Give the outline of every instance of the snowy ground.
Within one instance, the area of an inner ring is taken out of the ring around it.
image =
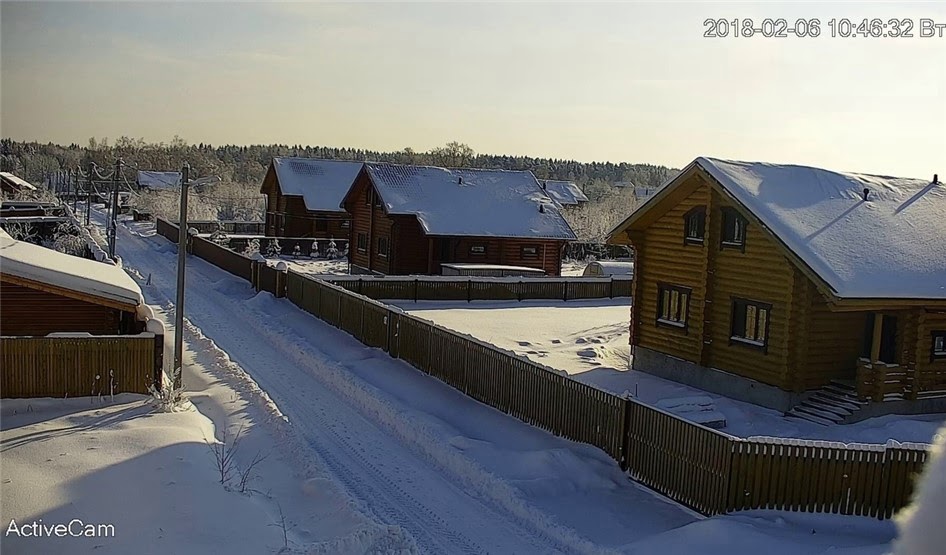
[[[113,426],[88,427],[79,417],[108,418],[108,414],[77,412],[63,420],[51,413],[27,432],[33,413],[8,427],[8,404],[3,402],[3,518],[7,519],[9,499],[24,511],[24,518],[39,517],[49,522],[83,507],[93,522],[112,516],[130,530],[138,552],[275,552],[282,544],[282,529],[271,526],[282,508],[296,552],[389,552],[412,549],[432,553],[699,553],[732,555],[742,553],[839,553],[863,555],[884,553],[895,532],[891,524],[863,518],[760,512],[704,519],[631,482],[601,450],[557,438],[478,403],[413,368],[357,341],[268,293],[255,294],[245,282],[195,257],[188,257],[186,388],[199,413],[156,415],[141,408],[119,409]],[[138,280],[148,301],[170,320],[174,287],[175,247],[142,225],[131,224],[137,231],[119,228],[118,249],[130,274]],[[211,429],[200,413],[215,423],[216,435],[242,425],[247,429],[239,463],[245,464],[258,452],[271,454],[259,467],[252,496],[225,491],[216,481],[203,438]],[[114,443],[115,452],[85,452],[86,466],[67,464],[44,471],[41,481],[33,469],[62,452],[75,453],[92,441]],[[147,438],[129,439],[116,434],[129,424],[148,431]],[[167,474],[180,475],[182,464],[190,468],[186,484],[174,489]],[[204,495],[202,510],[179,515],[185,503]],[[106,515],[97,508],[121,496],[122,509]],[[188,540],[188,532],[196,527],[214,547]],[[129,544],[102,543],[104,552],[130,552]],[[58,552],[54,549],[21,544],[26,552]],[[226,522],[232,537],[212,536]],[[173,544],[153,543],[172,534],[178,532]],[[178,433],[161,431],[163,425],[183,429]],[[79,435],[94,430],[97,441]]]
[[[780,412],[737,401],[637,371],[629,370],[629,309],[627,298],[575,301],[476,301],[469,303],[462,301],[388,301],[411,313],[525,356],[539,363],[567,372],[580,381],[619,394],[627,391],[648,403],[656,403],[661,400],[708,395],[718,412],[725,416],[727,425],[722,431],[742,437],[761,435],[867,443],[884,443],[889,439],[914,442],[930,442],[938,428],[946,419],[943,415],[901,416],[894,415],[875,418],[849,425],[828,427],[783,416]]]
[[[287,263],[292,270],[302,273],[317,275],[349,275],[349,268],[347,259],[313,259],[301,258],[295,259],[290,256],[281,256],[277,258],[267,258],[267,260],[272,266],[281,261]]]

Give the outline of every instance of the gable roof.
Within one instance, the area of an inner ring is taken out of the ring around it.
[[[182,172],[168,171],[150,171],[140,170],[137,174],[137,182],[140,187],[152,189],[168,189],[179,188],[181,183]]]
[[[701,170],[739,205],[753,215],[802,263],[812,270],[841,299],[946,299],[946,197],[946,185],[923,180],[838,172],[805,166],[733,161],[700,157],[610,234],[624,230],[643,214],[655,207],[695,169]],[[863,197],[865,188],[869,191],[867,201]]]
[[[283,157],[275,157],[270,168],[275,170],[275,175],[280,191],[287,196],[301,196],[308,211],[322,211],[341,212],[341,202],[357,177],[364,163],[359,161],[328,160],[307,158]]]
[[[563,206],[574,206],[578,205],[582,202],[586,202],[589,200],[581,190],[574,182],[559,180],[541,180],[540,183],[549,196]]]
[[[575,235],[561,214],[560,209],[542,190],[531,171],[519,171],[463,168],[457,169],[377,163],[365,163],[365,170],[381,198],[388,214],[415,215],[427,235],[494,237],[575,240]]]
[[[25,180],[9,172],[0,172],[0,180],[5,181],[15,188],[23,190],[36,190],[36,187]]]
[[[134,280],[118,266],[77,257],[26,242],[12,239],[7,233],[0,233],[0,274],[12,276],[35,282],[41,283],[99,298],[134,306],[144,303],[140,288]]]

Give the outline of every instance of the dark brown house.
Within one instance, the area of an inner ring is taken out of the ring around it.
[[[531,172],[481,169],[456,169],[376,163],[366,163],[341,205],[352,215],[352,232],[349,259],[354,269],[387,274],[441,274],[441,263],[515,266],[537,268],[551,275],[560,275],[563,248],[566,242],[575,240],[575,235],[561,214],[559,205],[546,194]]]
[[[265,236],[275,237],[349,238],[350,216],[340,206],[342,199],[351,186],[362,166],[363,162],[302,158],[278,157],[273,159],[261,187],[261,193],[266,194]]]
[[[9,172],[0,172],[0,189],[4,193],[10,195],[19,195],[25,193],[31,193],[36,191],[36,187],[23,179]]]
[[[16,241],[0,231],[0,298],[2,302],[0,313],[0,336],[45,336],[51,333],[87,333],[93,335],[122,335],[135,334],[145,331],[145,322],[150,315],[143,302],[139,286],[120,268],[109,264],[72,256],[22,241]]]
[[[611,232],[610,243],[633,245],[636,252],[631,325],[633,368],[824,423],[846,421],[889,412],[920,412],[946,409],[946,188],[935,176],[932,181],[835,172],[812,167],[698,158]]]

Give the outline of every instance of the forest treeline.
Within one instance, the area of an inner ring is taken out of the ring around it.
[[[63,169],[70,170],[80,166],[85,169],[90,161],[104,168],[111,168],[119,157],[125,162],[131,180],[136,169],[165,171],[178,170],[186,159],[196,176],[218,176],[223,180],[247,185],[260,183],[272,158],[279,156],[296,156],[344,160],[373,161],[453,167],[475,167],[501,169],[532,170],[539,179],[557,179],[575,181],[593,198],[602,196],[616,183],[630,183],[654,188],[671,176],[671,170],[663,166],[642,163],[580,162],[572,160],[477,153],[467,145],[455,142],[422,153],[409,148],[393,152],[320,146],[284,145],[215,146],[203,143],[190,144],[179,137],[168,143],[149,143],[142,139],[123,136],[113,141],[91,138],[85,146],[74,144],[64,146],[51,143],[21,142],[7,138],[0,141],[0,170],[14,172],[33,183],[41,183],[46,176]]]

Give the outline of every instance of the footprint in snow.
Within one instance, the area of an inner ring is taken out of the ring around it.
[[[519,341],[516,343],[520,346],[526,347],[527,346],[531,346],[531,343],[527,341]]]
[[[556,344],[560,344],[563,342],[559,339],[554,339],[550,341],[552,342],[550,343]]]

